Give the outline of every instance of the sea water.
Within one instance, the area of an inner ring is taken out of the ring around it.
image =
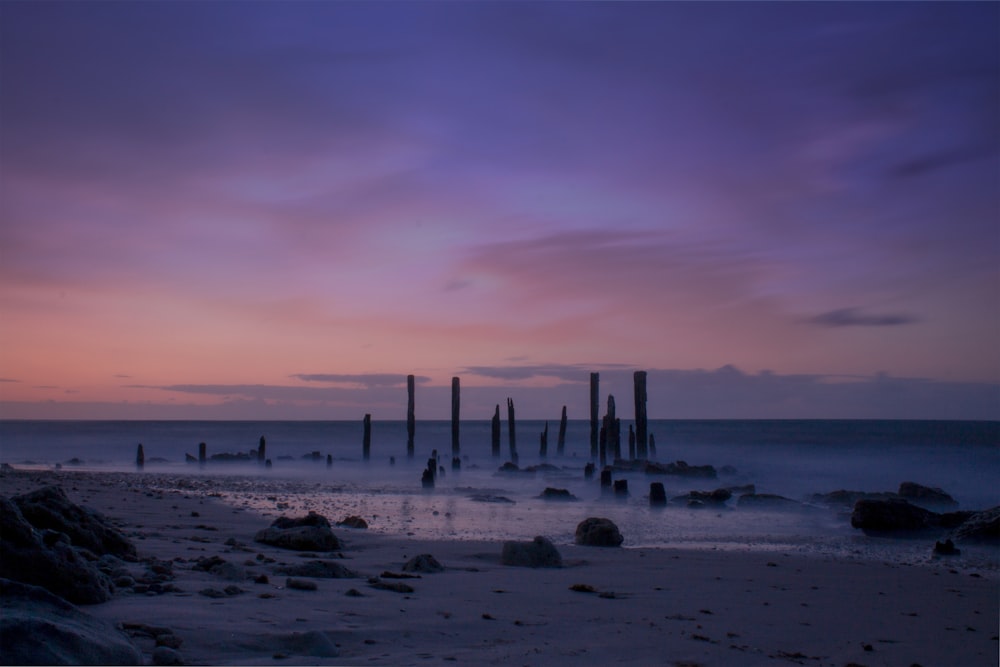
[[[215,495],[232,504],[274,515],[317,511],[336,521],[352,513],[366,518],[372,530],[386,534],[437,539],[492,540],[525,539],[544,534],[558,543],[572,543],[576,523],[589,516],[605,516],[618,523],[629,547],[678,547],[773,550],[920,561],[931,557],[926,541],[867,537],[849,526],[849,508],[829,508],[813,502],[812,494],[838,490],[895,491],[904,480],[946,490],[965,509],[986,509],[1000,504],[1000,422],[829,420],[649,420],[649,431],[655,435],[657,461],[715,466],[719,478],[708,479],[615,472],[615,479],[627,479],[629,496],[602,493],[597,477],[584,479],[584,466],[591,460],[590,423],[581,419],[568,421],[564,452],[558,454],[558,421],[549,422],[547,457],[540,456],[540,441],[545,421],[525,420],[516,422],[516,448],[521,469],[548,462],[546,471],[502,473],[497,468],[510,459],[508,423],[502,422],[500,458],[491,456],[491,424],[487,421],[462,421],[459,432],[459,469],[453,469],[450,421],[416,422],[414,458],[407,457],[405,421],[372,422],[370,460],[362,459],[363,422],[241,421],[29,421],[0,420],[0,461],[20,468],[113,471],[144,475],[148,486]],[[649,482],[662,481],[669,497],[718,488],[754,484],[756,491],[802,501],[795,511],[749,510],[738,506],[735,498],[722,507],[693,509],[685,506],[649,507]],[[184,461],[186,453],[197,457],[199,443],[205,442],[208,454],[250,452],[263,436],[271,468],[243,462],[208,462],[204,467]],[[997,549],[972,547],[966,561],[996,571]],[[436,450],[440,470],[434,489],[422,488],[421,473]],[[538,497],[547,486],[568,490],[575,500],[553,501]],[[143,443],[146,464],[142,473],[135,469],[137,444]],[[629,421],[623,420],[622,454],[627,455]]]

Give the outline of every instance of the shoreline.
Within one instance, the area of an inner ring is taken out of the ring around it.
[[[565,567],[532,569],[500,565],[501,542],[431,540],[334,526],[344,549],[319,557],[343,564],[361,576],[349,579],[315,579],[316,591],[291,590],[275,567],[304,562],[299,553],[253,542],[253,536],[274,518],[189,488],[163,490],[137,474],[63,471],[8,471],[0,475],[0,494],[10,497],[49,484],[60,484],[73,502],[95,509],[114,521],[138,547],[140,562],[128,565],[138,573],[147,559],[173,560],[177,592],[154,596],[124,591],[106,603],[81,607],[85,612],[112,622],[166,626],[184,641],[178,650],[187,664],[421,664],[458,663],[581,664],[756,665],[760,664],[871,665],[891,664],[994,665],[997,657],[998,573],[968,572],[946,561],[927,566],[765,552],[657,547],[601,548],[559,544]],[[408,557],[430,552],[447,570],[404,581],[414,589],[410,594],[373,588],[368,581],[386,572],[398,573]],[[217,556],[241,568],[242,580],[226,580],[191,567],[197,558]],[[243,592],[221,598],[205,597],[199,591],[229,584]],[[153,640],[134,637],[149,663]],[[252,576],[267,575],[268,583],[255,584]],[[581,583],[594,592],[570,590]],[[302,644],[306,636],[322,646]],[[332,524],[345,517],[327,516]]]

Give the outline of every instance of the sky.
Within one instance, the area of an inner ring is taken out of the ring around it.
[[[407,373],[416,375],[417,418],[449,418],[451,377],[461,377],[463,419],[487,419],[510,396],[528,418],[589,418],[589,373],[601,373],[601,396],[616,392],[619,414],[632,411],[632,373],[647,370],[650,418],[1000,418],[1000,3],[686,3],[0,2],[0,7],[0,418],[120,418],[405,419]]]

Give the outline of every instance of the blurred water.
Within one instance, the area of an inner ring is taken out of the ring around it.
[[[688,546],[831,553],[919,561],[929,558],[926,542],[870,539],[851,528],[844,509],[806,507],[796,512],[747,510],[730,503],[718,509],[651,508],[647,499],[650,481],[663,481],[669,496],[733,485],[755,484],[757,491],[805,501],[811,494],[836,490],[895,491],[903,480],[944,488],[969,510],[1000,505],[1000,422],[858,421],[698,421],[650,420],[657,445],[657,460],[734,468],[712,480],[618,472],[615,477],[627,479],[631,495],[621,500],[601,493],[597,479],[584,480],[583,467],[590,460],[589,421],[569,421],[564,455],[556,456],[558,422],[549,422],[548,462],[557,469],[533,474],[498,474],[497,467],[508,458],[507,422],[503,423],[500,459],[491,457],[489,421],[461,422],[461,471],[451,469],[450,421],[417,422],[414,459],[407,459],[405,422],[374,422],[370,461],[362,461],[362,422],[0,421],[0,461],[30,467],[134,472],[136,444],[143,442],[147,463],[144,474],[149,485],[222,495],[227,502],[273,514],[318,511],[335,520],[354,513],[369,520],[372,531],[444,539],[527,539],[542,533],[558,543],[571,543],[576,523],[591,515],[614,519],[626,537],[626,546]],[[209,454],[253,450],[263,434],[274,467],[268,470],[251,463],[210,463],[204,468],[184,462],[184,453],[197,454],[199,442],[206,442]],[[540,463],[539,442],[544,421],[518,421],[517,446],[521,468]],[[421,488],[421,471],[435,448],[446,471],[431,491]],[[545,487],[565,488],[577,498],[570,503],[538,499]],[[995,570],[996,549],[977,552]],[[327,453],[335,459],[331,469],[325,465]],[[319,463],[305,458],[319,451]]]

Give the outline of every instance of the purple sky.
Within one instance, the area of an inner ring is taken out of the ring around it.
[[[588,373],[602,372],[602,394],[618,392],[619,411],[631,411],[631,371],[649,370],[650,417],[1000,417],[1000,3],[555,3],[1,2],[0,22],[0,417],[355,418],[404,419],[406,373],[419,375],[418,417],[448,417],[450,377],[462,377],[464,417],[486,418],[511,395],[525,417],[586,417]]]

